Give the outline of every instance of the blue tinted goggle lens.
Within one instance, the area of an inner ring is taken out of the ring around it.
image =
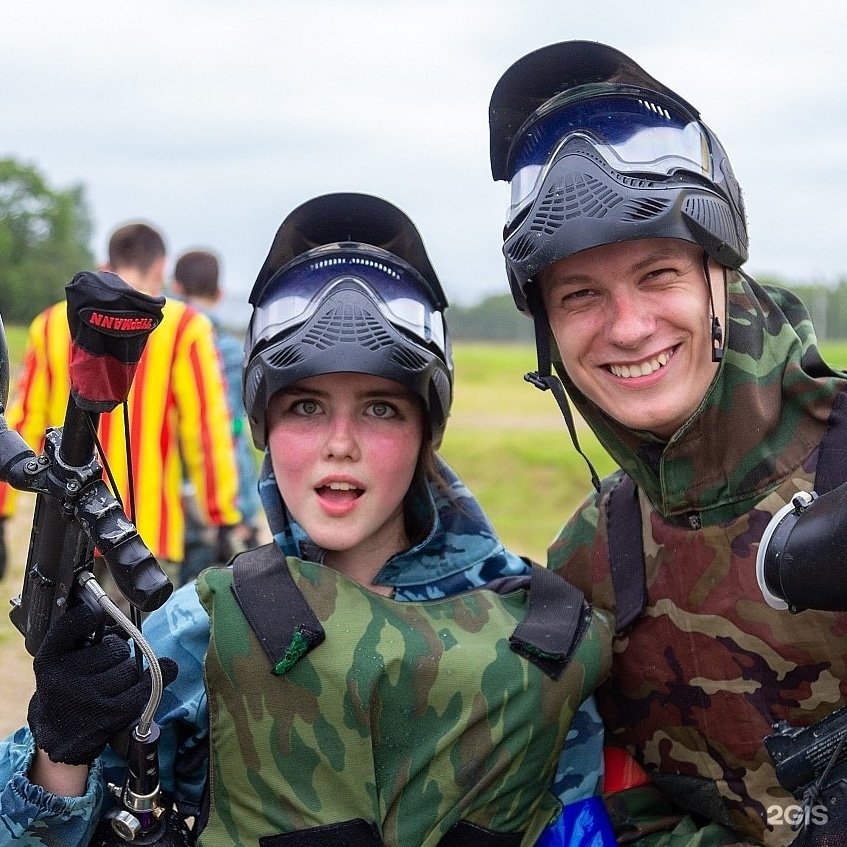
[[[697,118],[678,105],[651,92],[594,94],[583,99],[574,99],[571,92],[544,106],[515,139],[509,161],[511,200],[508,218],[509,223],[535,198],[548,170],[565,144],[573,138],[584,138],[617,172],[668,175],[681,169],[707,177],[712,176],[712,158],[707,135]]]
[[[315,312],[332,288],[349,281],[361,285],[388,320],[427,344],[434,343],[442,351],[446,342],[442,312],[430,295],[424,282],[411,272],[373,257],[360,255],[332,255],[311,258],[298,265],[286,269],[268,282],[254,311],[249,334],[247,349],[278,334],[303,323]]]

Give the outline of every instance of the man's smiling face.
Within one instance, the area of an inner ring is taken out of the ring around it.
[[[698,408],[718,368],[711,360],[711,314],[708,289],[703,268],[703,249],[680,239],[653,238],[604,245],[572,255],[544,269],[539,277],[548,317],[566,371],[577,388],[605,412],[629,428],[648,431],[667,440]],[[725,328],[725,294],[721,269],[710,262],[710,271],[716,313]]]

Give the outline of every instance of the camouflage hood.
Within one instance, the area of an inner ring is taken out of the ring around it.
[[[648,433],[631,430],[611,419],[576,389],[558,363],[557,370],[572,401],[610,454],[635,481],[663,516],[694,516],[705,525],[726,521],[744,512],[810,455],[826,430],[830,411],[845,374],[827,367],[820,355],[811,319],[801,301],[788,290],[761,285],[748,277],[729,284],[727,342],[724,359],[700,408],[666,443]]]
[[[475,498],[443,460],[437,456],[437,468],[440,478],[439,484],[417,479],[407,497],[406,510],[412,524],[420,528],[420,541],[389,559],[374,580],[375,584],[394,586],[395,600],[424,600],[440,598],[478,587],[500,577],[527,573],[530,567],[523,559],[505,549]],[[289,513],[279,493],[267,452],[260,475],[259,492],[275,542],[285,555],[316,562],[322,562],[324,551],[315,545]]]

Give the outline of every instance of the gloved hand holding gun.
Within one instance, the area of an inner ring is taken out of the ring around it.
[[[172,845],[187,843],[187,835],[176,827],[159,791],[157,746],[159,731],[153,719],[164,687],[176,678],[176,665],[169,659],[158,660],[140,632],[140,613],[160,607],[173,588],[119,503],[105,485],[95,449],[98,417],[126,400],[147,337],[161,319],[164,297],[151,297],[129,287],[115,274],[82,272],[67,285],[68,318],[72,337],[70,364],[71,390],[63,427],[47,429],[44,453],[38,457],[0,415],[0,478],[17,488],[38,494],[21,596],[12,600],[11,620],[24,636],[27,650],[33,655],[37,689],[30,703],[28,719],[38,749],[29,778],[58,794],[82,793],[90,764],[118,734],[127,730],[127,776],[123,787],[113,787],[121,803],[97,832],[92,845],[135,843]],[[125,616],[93,578],[94,549],[102,555],[116,583],[132,607],[135,623]],[[0,322],[0,399],[3,412],[8,394],[8,354]],[[138,655],[133,657],[124,636],[132,638]]]
[[[48,632],[34,660],[36,691],[29,704],[28,722],[39,748],[45,751],[53,762],[86,766],[97,758],[111,739],[138,722],[151,695],[152,684],[150,667],[140,674],[125,638],[114,628],[97,640],[91,640],[102,621],[85,603],[79,603],[60,618]],[[170,684],[177,676],[176,663],[163,657],[159,662],[164,687]]]

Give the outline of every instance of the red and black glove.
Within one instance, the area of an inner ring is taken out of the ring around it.
[[[29,704],[28,722],[38,747],[46,751],[52,761],[75,765],[91,763],[103,750],[112,737],[136,723],[148,702],[151,690],[150,668],[140,674],[124,638],[110,630],[100,641],[89,643],[98,623],[98,616],[83,603],[79,603],[64,614],[48,631],[33,662],[37,689]],[[177,665],[171,659],[163,658],[159,662],[165,687],[177,677]]]

